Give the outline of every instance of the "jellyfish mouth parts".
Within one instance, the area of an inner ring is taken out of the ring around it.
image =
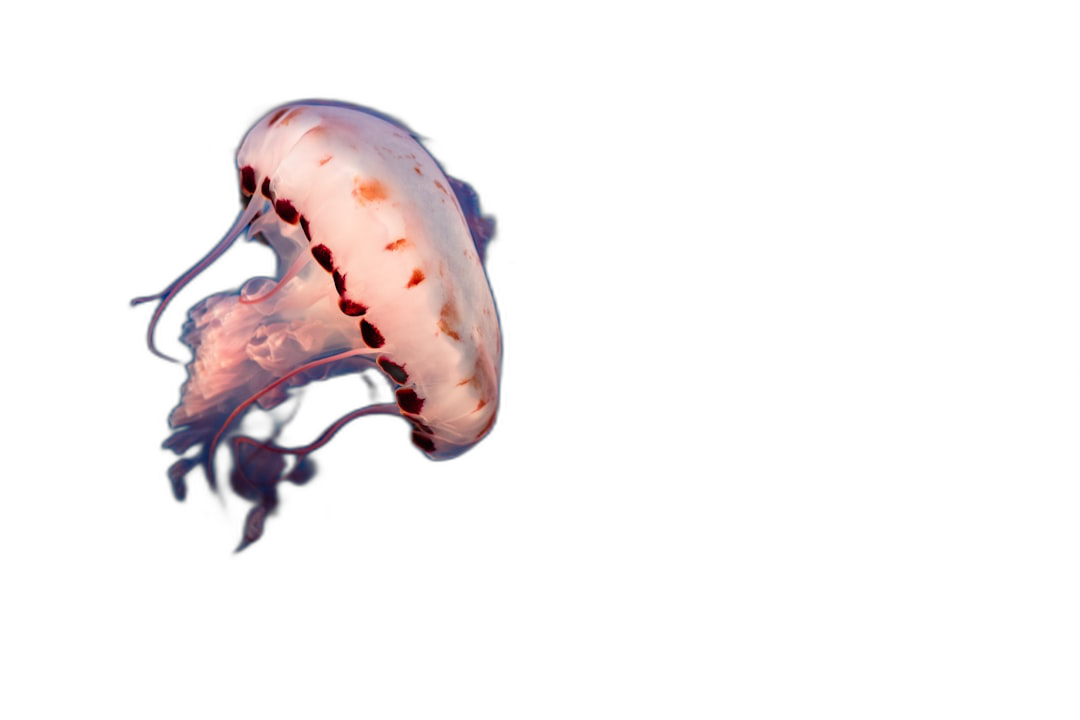
[[[363,346],[355,320],[341,313],[336,304],[327,298],[318,276],[300,253],[290,253],[290,243],[272,223],[273,215],[260,215],[255,200],[247,206],[224,238],[213,250],[159,294],[134,299],[133,304],[160,301],[148,327],[147,342],[153,354],[170,359],[154,347],[153,331],[166,306],[186,284],[219,257],[246,230],[250,237],[265,231],[276,243],[280,258],[278,278],[249,280],[243,290],[214,294],[196,304],[190,311],[180,340],[193,351],[179,405],[170,413],[169,424],[174,431],[162,446],[182,456],[167,471],[175,498],[182,501],[187,495],[186,475],[202,465],[212,491],[218,489],[215,459],[221,446],[227,447],[232,461],[228,480],[236,494],[252,502],[238,550],[261,538],[266,520],[279,503],[278,486],[282,481],[303,485],[314,476],[315,466],[309,455],[328,442],[344,425],[362,416],[401,413],[395,404],[378,404],[359,408],[334,421],[315,441],[299,447],[284,447],[275,442],[288,420],[276,421],[272,436],[261,440],[243,434],[238,426],[254,404],[267,411],[283,403],[295,391],[311,382],[375,368],[377,351]]]

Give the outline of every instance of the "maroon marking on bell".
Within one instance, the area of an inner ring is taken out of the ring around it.
[[[368,348],[380,348],[388,342],[383,338],[381,333],[378,328],[364,320],[360,321],[360,334],[364,339]]]
[[[255,168],[250,165],[245,165],[240,168],[240,189],[249,195],[255,195]]]
[[[397,406],[406,412],[410,412],[414,415],[420,415],[420,412],[423,408],[423,398],[416,395],[416,391],[410,388],[401,388],[394,393],[394,397],[397,401]]]
[[[317,263],[318,261],[326,272],[334,272],[334,254],[330,253],[330,249],[324,245],[316,245],[310,249],[311,253]]]
[[[384,355],[378,358],[379,367],[386,371],[389,376],[399,385],[404,385],[408,380],[408,374],[402,366],[394,362],[388,356]]]
[[[413,440],[413,444],[425,452],[435,452],[435,444],[431,442],[431,438],[414,431],[409,433],[409,437]]]
[[[278,211],[278,217],[291,225],[296,225],[296,221],[300,217],[292,203],[286,200],[280,200],[273,204],[273,208]]]
[[[341,298],[338,302],[338,308],[340,308],[342,312],[351,317],[359,317],[367,312],[367,305],[345,298]]]

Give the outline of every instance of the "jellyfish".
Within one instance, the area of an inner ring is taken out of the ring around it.
[[[231,450],[231,489],[251,503],[238,551],[261,538],[267,517],[277,509],[279,482],[302,484],[314,477],[314,464],[309,456],[349,422],[367,415],[398,415],[408,423],[413,444],[431,460],[451,459],[470,449],[492,430],[498,409],[501,350],[500,323],[483,264],[495,220],[481,213],[477,193],[466,183],[449,176],[404,124],[375,110],[336,102],[303,100],[267,112],[247,133],[236,156],[244,205],[237,220],[211,251],[158,294],[133,299],[132,305],[157,301],[145,338],[152,353],[170,360],[154,346],[154,331],[165,307],[189,281],[215,261],[242,235],[266,243],[278,257],[274,278],[253,278],[237,290],[216,293],[198,302],[189,312],[180,338],[193,352],[179,402],[167,419],[172,432],[163,445],[181,457],[167,470],[176,499],[185,499],[187,473],[201,465],[211,488],[216,491],[215,454],[222,445]],[[270,411],[310,382],[375,369],[382,373],[394,389],[395,402],[362,406],[331,423],[315,441],[300,447],[280,447],[273,437],[258,439],[239,432],[240,419],[255,407]]]

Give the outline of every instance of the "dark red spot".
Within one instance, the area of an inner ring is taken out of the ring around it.
[[[327,271],[333,271],[332,253],[326,246],[321,244],[313,247],[311,251],[313,256],[320,265]]]
[[[424,403],[424,399],[418,397],[414,389],[399,389],[396,392],[397,405],[405,412],[416,415],[420,414]]]
[[[280,199],[275,202],[275,209],[280,218],[287,223],[292,224],[296,224],[298,220],[298,212],[289,200]]]
[[[435,452],[435,445],[432,439],[415,431],[412,433],[411,440],[415,446],[426,452]]]
[[[437,181],[434,181],[435,186],[442,192],[445,194],[449,194],[446,188],[440,182],[436,180]]]
[[[348,316],[356,317],[364,315],[367,311],[367,307],[360,303],[344,298],[339,300],[339,307],[342,313]]]
[[[414,166],[414,172],[419,175],[422,175],[422,172],[419,166]]]
[[[396,363],[383,356],[379,358],[377,362],[384,372],[394,380],[397,384],[404,384],[408,379],[408,375],[403,366]]]
[[[270,187],[270,178],[266,177],[263,181],[261,188],[262,195],[267,198],[273,200],[272,193]]]
[[[343,295],[345,292],[345,277],[337,270],[333,270],[333,278],[336,290],[339,295]]]
[[[386,245],[385,249],[389,251],[396,251],[402,249],[409,242],[404,238],[400,238]]]
[[[299,221],[301,227],[308,241],[310,242],[311,238],[309,225],[307,219],[301,214]]]
[[[241,169],[241,187],[245,195],[250,196],[254,194],[257,188],[254,169],[250,166],[246,166]]]
[[[425,279],[425,275],[419,268],[415,268],[405,288],[411,288],[421,283]]]
[[[483,399],[479,399],[478,403],[473,412],[477,412],[481,410],[482,408],[486,406],[487,402]]]
[[[361,321],[360,326],[362,337],[368,346],[374,348],[378,348],[383,346],[385,341],[380,331],[366,319]]]
[[[273,126],[288,110],[288,108],[282,108],[275,113],[271,118],[269,122],[269,126]]]

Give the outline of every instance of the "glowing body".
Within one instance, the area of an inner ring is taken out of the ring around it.
[[[180,403],[169,419],[176,432],[165,445],[179,452],[201,442],[205,452],[200,458],[213,482],[213,452],[220,439],[253,402],[269,408],[285,399],[286,389],[327,375],[379,367],[396,387],[396,404],[368,407],[342,419],[311,447],[288,450],[242,437],[233,439],[237,465],[232,486],[257,502],[243,545],[259,536],[265,516],[276,504],[275,483],[281,479],[307,480],[311,469],[300,471],[307,455],[349,420],[362,414],[397,412],[414,424],[413,442],[432,459],[452,458],[473,446],[491,429],[497,411],[501,346],[498,318],[482,264],[485,245],[493,230],[492,220],[481,217],[472,188],[447,176],[406,128],[367,110],[335,104],[303,103],[282,107],[263,118],[247,133],[238,153],[241,189],[250,200],[234,227],[216,249],[161,294],[135,301],[162,300],[150,328],[150,336],[163,307],[189,279],[208,265],[243,232],[268,243],[279,256],[278,278],[249,280],[242,291],[212,295],[194,308],[182,339],[195,351]],[[182,459],[170,473],[181,498],[184,475],[195,463]],[[299,457],[293,476],[283,474],[282,452]]]

